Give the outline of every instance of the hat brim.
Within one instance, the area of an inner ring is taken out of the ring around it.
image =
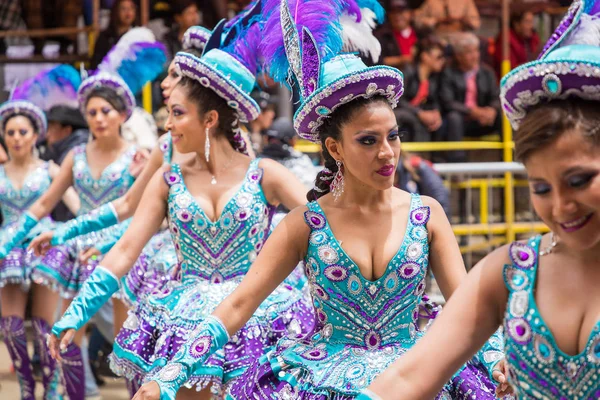
[[[404,90],[402,73],[394,68],[383,66],[377,66],[367,68],[344,75],[319,89],[309,96],[295,114],[294,119],[294,127],[300,137],[313,142],[320,142],[318,131],[325,121],[337,108],[358,98],[370,98],[377,95],[385,96],[392,108],[395,108]]]
[[[502,81],[500,97],[503,109],[514,130],[519,128],[529,109],[535,106],[555,100],[564,100],[570,98],[579,98],[585,100],[600,101],[600,62],[594,62],[578,60],[543,60],[536,61],[525,64],[509,73]]]
[[[245,123],[253,120],[257,118],[261,111],[259,106],[241,87],[234,83],[220,72],[205,62],[201,59],[186,58],[186,61],[179,64],[182,74],[189,78],[196,80],[203,86],[212,90],[220,97],[226,100],[228,106],[235,110],[240,121]]]
[[[135,97],[125,82],[120,77],[114,76],[104,73],[99,73],[88,78],[82,82],[77,94],[82,115],[86,115],[86,105],[90,95],[95,89],[104,87],[112,90],[124,101],[126,118],[128,120],[131,116],[136,105]]]

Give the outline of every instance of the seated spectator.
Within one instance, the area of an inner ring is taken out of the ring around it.
[[[86,122],[78,109],[63,105],[58,105],[51,108],[47,113],[48,127],[46,136],[43,141],[39,143],[38,148],[41,160],[51,161],[60,166],[64,159],[71,149],[76,146],[87,142],[89,137],[89,133]],[[65,222],[73,218],[74,216],[64,203],[61,201],[50,214],[55,221]]]
[[[509,41],[509,50],[510,68],[512,69],[527,62],[535,60],[540,50],[540,39],[534,28],[534,16],[533,12],[523,9],[524,6],[513,8],[511,7]],[[495,65],[498,76],[501,76],[501,64],[503,60],[502,47],[502,33],[500,33],[496,39],[495,52]]]
[[[450,201],[449,192],[440,176],[437,173],[429,162],[413,154],[402,152],[400,158],[396,171],[396,181],[395,186],[410,193],[416,193],[434,198],[440,203],[447,215],[450,213]]]
[[[455,59],[453,64],[446,68],[441,77],[440,88],[440,99],[443,110],[447,113],[445,117],[447,121],[446,137],[447,141],[462,141],[464,136],[481,136],[501,131],[501,117],[498,85],[493,69],[480,63],[480,51],[479,40],[473,33],[463,33],[455,38],[453,45]],[[458,162],[465,160],[465,152],[449,152],[447,161]]]
[[[405,90],[403,95],[400,99],[399,106],[395,111],[398,123],[408,133],[408,137],[405,136],[404,140],[422,142],[432,140],[432,133],[435,139],[445,135],[438,131],[442,128],[442,118],[438,96],[439,82],[439,75],[443,70],[445,62],[444,48],[440,42],[433,37],[424,39],[419,42],[417,54],[417,61],[415,65],[408,65],[402,69],[404,74]]]
[[[176,0],[171,3],[171,6],[173,14],[174,24],[170,31],[165,36],[164,40],[167,51],[167,59],[169,60],[173,58],[177,52],[182,51],[182,44],[183,36],[187,29],[200,23],[200,14],[195,0]]]
[[[417,36],[415,31],[412,26],[412,11],[408,6],[404,0],[394,3],[394,5],[387,14],[388,22],[384,24],[377,34],[377,36],[381,44],[382,50],[381,59],[383,64],[398,68],[413,62],[417,40]]]
[[[248,123],[248,135],[255,154],[260,154],[264,145],[266,144],[266,133],[273,123],[276,115],[276,110],[277,98],[265,91],[260,90],[256,90],[251,93],[251,97],[260,105],[261,112],[256,119]]]
[[[132,28],[139,25],[138,12],[136,3],[132,0],[115,0],[111,9],[110,20],[108,28],[100,33],[95,43],[94,52],[90,62],[91,69],[96,69],[106,55],[122,36]]]
[[[76,28],[78,19],[82,13],[82,0],[23,0],[21,3],[24,17],[28,30],[66,28]],[[54,36],[50,39],[55,40],[59,42],[61,54],[67,54],[70,46],[74,44],[77,35],[70,34],[63,36]],[[34,54],[41,54],[46,42],[46,37],[35,37],[31,39],[34,45]],[[9,15],[0,14],[0,21],[6,17],[10,20],[11,16]],[[6,0],[2,0],[0,3],[6,2]],[[7,2],[12,4],[12,1]]]
[[[434,29],[437,34],[444,34],[465,31],[474,31],[479,29],[481,24],[480,16],[476,6],[474,0],[426,0],[422,5],[415,13],[415,23],[417,27]]]

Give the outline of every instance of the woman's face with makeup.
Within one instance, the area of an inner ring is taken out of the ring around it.
[[[186,89],[179,85],[174,88],[171,94],[168,105],[169,115],[165,124],[165,129],[171,131],[172,142],[178,152],[183,153],[197,152],[204,147],[205,133],[205,127],[203,121],[200,120],[197,105],[188,100]]]

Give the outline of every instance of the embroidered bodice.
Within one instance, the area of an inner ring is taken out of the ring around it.
[[[220,283],[245,275],[266,241],[274,208],[267,203],[261,185],[263,171],[258,167],[259,159],[255,159],[251,163],[248,171],[240,188],[224,207],[222,214],[216,222],[211,221],[187,189],[179,165],[173,164],[170,171],[164,175],[169,186],[168,211],[169,227],[174,241],[183,280],[196,279],[208,280],[214,283]]]
[[[166,163],[171,164],[172,158],[172,154],[173,150],[171,133],[170,131],[166,133],[159,139],[159,148],[161,151],[163,155],[163,162]]]
[[[559,349],[550,330],[546,325],[537,307],[534,295],[538,264],[538,253],[541,235],[531,239],[528,244],[514,242],[509,249],[512,265],[506,265],[504,269],[504,279],[509,292],[509,296],[504,325],[506,357],[510,365],[509,379],[521,398],[568,399],[600,399],[600,321],[594,326],[584,351],[574,356],[567,355]]]
[[[382,276],[374,282],[364,278],[356,264],[349,258],[332,232],[323,211],[317,202],[308,203],[309,210],[305,214],[305,219],[311,230],[307,255],[305,259],[306,270],[318,322],[321,329],[316,341],[321,341],[321,336],[329,343],[342,343],[347,346],[369,350],[380,349],[392,344],[402,343],[413,344],[417,337],[418,306],[425,289],[425,279],[428,266],[428,233],[426,227],[430,212],[429,207],[424,207],[418,195],[412,195],[410,213],[403,242]],[[307,356],[312,359],[319,359],[323,354],[313,348],[312,353]]]
[[[6,174],[4,166],[0,165],[0,210],[3,216],[2,227],[15,222],[19,219],[23,212],[27,211],[30,207],[43,193],[47,191],[51,183],[51,179],[49,173],[49,164],[45,162],[27,175],[21,188],[17,190]]]
[[[104,169],[98,179],[93,178],[88,163],[85,149],[87,145],[83,144],[73,149],[74,155],[73,177],[74,187],[80,197],[81,203],[80,209],[77,215],[82,215],[104,204],[117,199],[125,194],[132,185],[135,179],[131,174],[129,169],[136,151],[134,145],[128,149]]]

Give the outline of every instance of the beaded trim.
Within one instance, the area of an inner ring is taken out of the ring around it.
[[[174,60],[182,74],[197,81],[203,86],[212,90],[219,96],[227,101],[228,106],[235,110],[241,122],[248,122],[257,118],[260,113],[260,108],[256,102],[242,89],[237,84],[226,77],[222,73],[211,66],[203,62],[204,61],[193,56],[179,53]],[[235,62],[247,70],[248,74],[253,74],[244,66],[232,57],[231,58],[232,62]]]
[[[114,90],[119,97],[123,100],[126,110],[127,120],[131,116],[136,105],[135,97],[125,82],[120,77],[105,73],[99,73],[84,80],[78,90],[77,95],[78,100],[82,114],[85,115],[85,109],[88,98],[92,91],[99,88],[104,87]]]
[[[3,104],[0,108],[0,120],[5,121],[12,116],[19,115],[25,115],[32,119],[38,131],[39,137],[41,138],[45,136],[47,129],[47,120],[44,112],[37,106],[29,101],[21,100],[16,100],[12,101],[9,101]],[[4,136],[4,123],[2,123],[0,127],[0,136]]]
[[[394,68],[381,66],[372,67],[345,75],[332,82],[326,86],[317,90],[303,103],[294,116],[294,127],[300,137],[316,143],[320,142],[318,132],[327,117],[340,106],[358,98],[369,98],[378,94],[385,96],[392,107],[395,108],[404,91],[402,74]],[[340,99],[337,103],[330,107],[325,105],[336,93],[348,87],[352,88],[352,93]],[[391,81],[385,89],[379,87],[377,81]]]
[[[582,6],[582,0],[574,0],[560,24],[548,40],[538,58],[539,59],[545,58],[555,47],[559,45],[562,40],[566,38],[577,24],[576,22],[579,21],[580,17],[584,10]]]
[[[210,37],[212,33],[204,27],[198,26],[192,26],[186,30],[183,36],[182,43],[182,47],[184,50],[195,49],[199,51],[203,50]]]
[[[570,97],[578,97],[585,100],[600,100],[600,64],[581,60],[569,60],[565,59],[548,62],[542,60],[529,63],[511,73],[503,80],[500,96],[503,108],[514,129],[518,129],[529,108],[538,104],[543,101],[559,99],[566,99]],[[531,80],[541,80],[540,87],[534,90],[528,89],[519,91],[508,100],[507,96],[512,89],[518,86],[526,87]],[[571,87],[570,79],[583,79],[589,81],[589,85],[578,83],[577,86]]]

